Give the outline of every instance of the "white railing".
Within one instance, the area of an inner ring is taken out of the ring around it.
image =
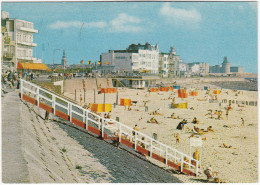
[[[90,126],[96,128],[96,130],[100,131],[102,138],[107,139],[110,137],[116,137],[120,143],[124,141],[130,143],[137,152],[141,142],[145,147],[141,149],[143,149],[147,152],[146,154],[164,163],[165,164],[173,167],[171,164],[173,163],[179,167],[181,172],[184,172],[184,168],[195,174],[197,176],[199,172],[199,162],[192,157],[181,152],[158,141],[130,127],[112,119],[106,119],[70,101],[66,99],[25,80],[21,80],[21,96],[23,99],[23,95],[29,96],[38,102],[35,105],[39,106],[40,102],[52,108],[52,114],[57,115],[57,111],[62,112],[63,114],[68,116],[68,121],[74,123],[72,119],[76,119],[85,124],[84,128],[88,129]]]

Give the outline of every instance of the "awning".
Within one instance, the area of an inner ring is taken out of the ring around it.
[[[18,62],[17,67],[17,69],[23,69],[38,70],[46,70],[48,69],[46,65],[41,63],[22,63]]]

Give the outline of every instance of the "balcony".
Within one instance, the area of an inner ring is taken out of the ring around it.
[[[17,56],[17,59],[26,60],[33,61],[34,60],[38,60],[36,58],[30,57],[21,56]]]
[[[23,31],[35,33],[38,33],[38,30],[32,29],[34,28],[21,27],[20,26],[20,30]]]
[[[5,53],[4,56],[5,58],[9,58],[9,59],[14,57],[12,53]]]
[[[20,44],[28,46],[36,47],[38,45],[35,43],[27,42],[23,42],[17,41],[18,44]]]

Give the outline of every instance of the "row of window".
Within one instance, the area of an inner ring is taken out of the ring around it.
[[[154,54],[139,54],[140,59],[141,57],[151,59],[158,59],[158,56]]]
[[[17,33],[17,41],[20,42],[27,42],[32,43],[33,41],[33,36],[34,35],[30,34]]]
[[[32,57],[32,50],[30,49],[17,49],[17,57]]]
[[[33,23],[24,21],[17,21],[17,25],[16,23],[18,30],[20,27],[24,27],[33,29]]]

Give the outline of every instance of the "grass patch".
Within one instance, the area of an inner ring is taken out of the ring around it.
[[[78,165],[76,165],[76,169],[77,169],[81,170],[82,168],[82,166]]]
[[[64,153],[68,151],[67,150],[64,146],[62,149],[62,153],[63,151]]]

